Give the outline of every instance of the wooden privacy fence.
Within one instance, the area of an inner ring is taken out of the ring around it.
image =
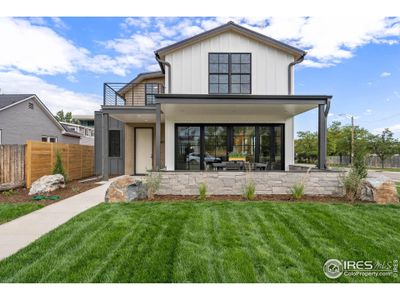
[[[21,186],[23,186],[25,182],[25,167],[24,163],[25,159],[25,145],[18,145],[14,144],[12,145],[0,145],[0,191]]]
[[[56,143],[51,143],[32,141],[27,141],[25,159],[26,185],[28,189],[33,182],[42,176],[51,174],[55,163],[57,150],[61,155],[62,163],[67,175],[67,180],[74,180],[89,177],[94,175],[94,147],[85,145]]]

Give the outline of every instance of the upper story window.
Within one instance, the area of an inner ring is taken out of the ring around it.
[[[31,102],[28,103],[28,108],[30,109],[34,109],[34,104]]]
[[[154,105],[155,103],[155,95],[158,94],[162,92],[160,88],[161,85],[157,83],[146,83],[145,86],[145,101],[146,105]]]
[[[251,94],[251,53],[209,53],[209,94]]]

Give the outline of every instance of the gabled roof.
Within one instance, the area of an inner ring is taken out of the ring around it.
[[[306,54],[306,52],[302,50],[297,48],[281,42],[259,33],[239,25],[231,21],[230,22],[205,32],[199,34],[171,45],[162,48],[155,51],[155,55],[163,56],[176,50],[201,41],[213,36],[229,31],[233,31],[246,36],[250,38],[254,39],[260,42],[283,51],[292,55],[297,59]]]
[[[36,102],[40,106],[44,112],[49,118],[49,119],[55,123],[55,124],[60,130],[62,134],[74,137],[80,138],[80,135],[70,131],[70,129],[65,127],[61,124],[57,120],[54,116],[39,98],[34,94],[0,94],[0,111],[2,111],[19,104],[28,100],[32,100]]]
[[[22,100],[32,97],[35,94],[0,94],[0,109],[6,108],[7,107]]]
[[[155,71],[153,72],[147,72],[139,73],[135,78],[125,85],[120,89],[117,91],[121,94],[123,94],[127,91],[126,90],[131,88],[131,85],[139,83],[144,80],[147,79],[149,79],[163,77],[165,76],[163,72],[161,71]]]

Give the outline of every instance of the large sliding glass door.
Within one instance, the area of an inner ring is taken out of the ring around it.
[[[246,153],[246,158],[249,162],[254,163],[255,161],[256,139],[255,126],[233,126],[233,147],[232,152],[242,153]]]
[[[265,170],[282,170],[284,167],[284,124],[178,124],[176,128],[175,159],[175,170],[208,170],[212,169],[216,166],[228,161],[229,153],[234,152],[246,153],[246,160],[251,164]]]
[[[201,149],[200,130],[200,126],[177,126],[177,143],[175,159],[176,165],[177,170],[201,170]]]
[[[274,126],[260,126],[259,129],[259,162],[265,164],[267,164],[267,168],[273,170],[279,170],[283,169],[283,149],[282,145],[283,141],[283,125]]]
[[[209,169],[213,167],[213,163],[219,163],[224,162],[228,160],[228,145],[227,126],[210,126],[206,125],[208,126],[204,126],[204,163],[205,169]]]

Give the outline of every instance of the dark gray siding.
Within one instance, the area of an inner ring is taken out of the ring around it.
[[[25,144],[27,140],[32,140],[41,141],[42,135],[57,137],[60,143],[78,144],[81,139],[62,135],[61,130],[49,117],[37,103],[35,100],[28,100],[23,102],[2,111],[0,111],[0,128],[2,131],[2,144]],[[33,110],[28,107],[30,102],[33,103]]]
[[[124,175],[124,152],[125,148],[124,133],[124,123],[110,117],[109,118],[109,130],[120,130],[120,157],[115,157],[109,158],[109,169],[110,175]],[[102,173],[102,113],[96,110],[95,115],[95,162],[96,166],[95,167],[96,175],[101,175]]]

